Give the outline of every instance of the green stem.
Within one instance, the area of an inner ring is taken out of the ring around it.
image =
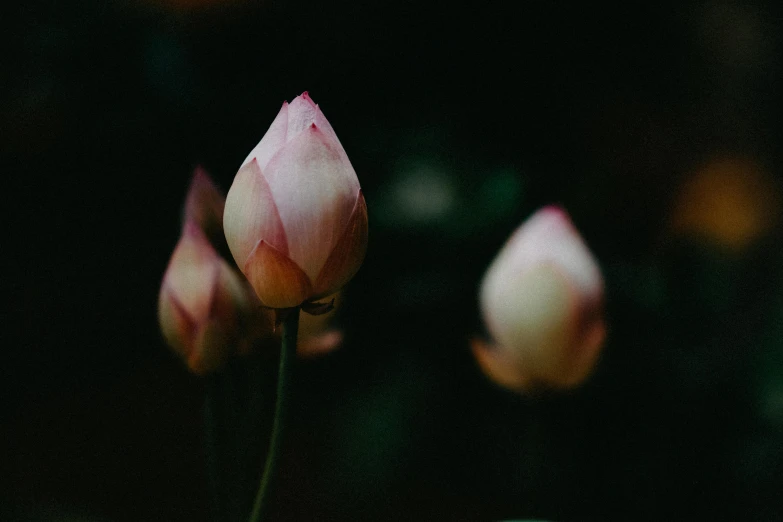
[[[291,393],[291,381],[296,359],[297,338],[299,315],[300,311],[298,307],[291,310],[283,321],[283,332],[279,368],[275,413],[269,447],[263,474],[256,496],[249,522],[260,522],[266,515],[269,509],[270,501],[270,495],[273,490],[283,432],[285,426],[289,400]]]

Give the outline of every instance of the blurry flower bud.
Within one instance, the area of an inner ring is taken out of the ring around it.
[[[158,311],[159,321],[164,337],[172,348],[183,358],[190,369],[197,374],[204,374],[217,369],[230,354],[246,345],[252,338],[263,334],[259,329],[271,330],[271,321],[257,311],[259,305],[247,283],[218,255],[199,226],[192,221],[187,221],[184,226],[182,235],[172,255],[164,276],[159,296]]]
[[[478,342],[474,343],[473,350],[481,367],[493,380],[506,387],[522,390],[538,386],[565,388],[577,386],[587,378],[593,369],[605,337],[605,325],[603,315],[603,280],[595,260],[563,209],[551,205],[538,211],[513,234],[486,272],[480,290],[480,305],[485,323],[496,344],[492,346]]]
[[[224,231],[232,255],[250,282],[264,306],[275,308],[293,307],[334,293],[346,284],[358,270],[365,255],[367,240],[367,210],[357,177],[340,142],[318,106],[304,93],[289,104],[285,103],[267,132],[245,161],[236,176],[227,197],[224,215]]]

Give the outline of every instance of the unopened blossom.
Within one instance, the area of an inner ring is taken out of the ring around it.
[[[198,225],[193,221],[187,221],[183,228],[182,236],[176,246],[164,275],[159,296],[158,315],[162,333],[169,344],[184,360],[193,373],[203,374],[217,369],[230,354],[240,350],[264,329],[271,330],[271,324],[266,317],[257,313],[258,304],[246,281],[220,257]]]
[[[480,306],[487,329],[494,343],[474,342],[473,350],[479,364],[487,375],[503,386],[520,390],[541,386],[567,388],[580,384],[588,377],[594,367],[605,337],[606,328],[603,315],[603,279],[596,261],[563,209],[551,205],[538,211],[513,234],[487,270],[480,287]]]
[[[353,277],[363,261],[367,242],[367,210],[356,174],[329,122],[306,92],[289,103],[285,103],[264,136],[242,164],[228,193],[224,215],[224,231],[232,256],[250,282],[264,306],[272,308],[295,307],[335,293]]]

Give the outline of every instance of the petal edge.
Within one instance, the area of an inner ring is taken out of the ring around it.
[[[288,242],[279,211],[267,181],[262,172],[257,160],[253,159],[239,170],[227,195],[223,220],[223,224],[226,240],[238,266],[243,266],[259,240],[263,240],[285,255],[288,255]]]
[[[319,298],[335,292],[347,283],[358,271],[364,259],[367,247],[368,219],[366,203],[363,194],[360,188],[354,209],[342,234],[320,271],[316,281],[314,290],[315,298]]]
[[[300,305],[312,295],[312,283],[306,274],[294,261],[271,245],[261,240],[252,251],[244,265],[243,270],[263,305],[270,308],[288,308]]]

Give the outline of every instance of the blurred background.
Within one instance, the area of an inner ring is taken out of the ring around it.
[[[533,517],[555,520],[783,520],[783,259],[781,218],[781,42],[783,11],[777,2],[664,2],[645,7],[567,7],[553,3],[376,1],[114,0],[21,3],[2,16],[3,80],[0,84],[0,126],[7,268],[2,279],[4,354],[0,383],[0,517],[4,520],[144,521],[217,520],[211,513],[202,427],[206,380],[191,376],[163,342],[155,319],[158,287],[179,233],[181,207],[193,169],[201,164],[226,191],[239,165],[269,126],[281,104],[307,90],[329,118],[356,169],[369,205],[370,241],[366,263],[345,292],[334,320],[345,332],[339,351],[303,361],[274,513],[278,520],[493,520]],[[469,338],[483,334],[475,296],[481,275],[508,235],[535,209],[547,203],[563,204],[604,268],[609,339],[593,378],[578,391],[522,396],[498,388],[481,374],[471,356]],[[274,380],[274,353],[256,360]]]

